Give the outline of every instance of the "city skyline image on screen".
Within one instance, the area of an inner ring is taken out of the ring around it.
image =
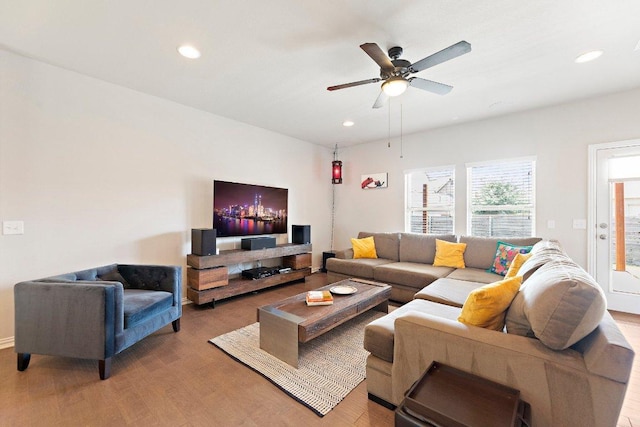
[[[213,210],[213,226],[217,231],[217,236],[221,237],[287,233],[288,189],[215,180],[214,185]]]

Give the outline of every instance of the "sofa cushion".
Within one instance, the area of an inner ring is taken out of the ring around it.
[[[456,235],[430,235],[414,233],[402,233],[400,238],[399,249],[399,260],[402,262],[414,262],[428,264],[433,264],[436,250],[436,239],[456,243]]]
[[[351,238],[351,242],[353,251],[353,259],[358,259],[365,258],[374,259],[378,258],[376,251],[375,244],[373,237],[366,237],[368,238],[357,239]]]
[[[424,300],[418,299],[409,302],[386,315],[371,322],[365,327],[364,340],[364,348],[373,355],[388,362],[393,363],[394,341],[394,325],[396,318],[410,311],[416,311],[442,317],[455,322],[460,313],[460,308],[453,307]]]
[[[464,254],[466,247],[466,243],[454,243],[436,239],[436,250],[433,265],[442,267],[465,268],[464,258]]]
[[[534,245],[530,253],[531,257],[526,261],[523,264],[517,274],[523,276],[523,281],[525,281],[539,268],[549,262],[554,261],[564,261],[570,264],[575,264],[561,248],[558,242],[554,241],[542,241]]]
[[[508,238],[460,236],[460,243],[466,243],[467,247],[464,255],[466,267],[470,267],[482,269],[489,269],[495,258],[496,246],[498,241],[506,241],[515,245],[528,246],[533,245],[541,240],[540,238]]]
[[[602,290],[592,277],[576,264],[561,260],[548,262],[537,270],[524,284],[514,299],[507,313],[506,322],[508,332],[526,336],[534,336],[547,346],[555,350],[566,349],[593,331],[599,324],[606,310],[606,301]]]
[[[478,282],[485,284],[494,282],[503,279],[503,277],[494,273],[488,272],[484,269],[472,268],[467,268],[461,269],[457,269],[451,272],[447,277],[447,278],[465,281]]]
[[[507,278],[518,276],[523,276],[522,274],[518,274],[523,264],[531,257],[531,253],[527,253],[525,254],[521,253],[517,253],[514,259],[513,259],[505,276]]]
[[[123,302],[124,320],[124,329],[132,327],[148,319],[154,315],[170,308],[173,302],[173,297],[172,293],[164,291],[156,291],[133,289],[126,289],[124,292]]]
[[[472,291],[468,296],[462,308],[462,312],[458,319],[462,323],[498,331],[503,331],[505,324],[505,312],[518,292],[522,281],[522,276],[517,276],[485,285]]]
[[[373,236],[378,257],[395,261],[399,261],[399,233],[380,233],[360,232],[357,238],[363,238]]]
[[[502,276],[506,275],[513,260],[517,254],[526,254],[530,252],[532,248],[532,245],[526,246],[520,246],[505,242],[498,241],[496,246],[495,257],[493,262],[489,271],[498,274]]]
[[[387,259],[378,258],[376,259],[347,259],[329,258],[327,261],[327,269],[332,272],[341,274],[352,277],[357,277],[369,279],[374,279],[374,267],[394,262]]]
[[[469,293],[478,288],[482,287],[485,283],[453,279],[446,277],[435,281],[418,292],[414,295],[414,299],[422,299],[461,308],[466,300]]]
[[[428,285],[437,279],[446,276],[453,271],[453,268],[447,267],[437,267],[427,264],[404,262],[395,262],[377,266],[374,270],[373,275],[375,280],[387,283],[397,283],[415,288],[420,289]]]

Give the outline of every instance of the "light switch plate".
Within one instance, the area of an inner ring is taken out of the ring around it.
[[[573,228],[576,229],[586,229],[586,219],[574,219],[573,222]]]
[[[3,235],[20,235],[24,234],[24,221],[3,221]]]
[[[554,229],[555,227],[555,220],[548,220],[547,223],[547,228],[550,229]]]

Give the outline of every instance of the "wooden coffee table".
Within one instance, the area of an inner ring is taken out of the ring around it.
[[[328,290],[334,286],[347,285],[357,288],[357,292],[350,295],[333,295],[334,301],[333,305],[317,306],[307,306],[305,300],[306,292],[291,297],[275,303],[258,308],[258,320],[260,324],[260,348],[283,361],[297,368],[298,364],[298,345],[309,341],[366,311],[372,309],[388,313],[388,302],[391,292],[391,286],[381,283],[357,279],[347,279],[342,281],[328,285],[316,290]]]

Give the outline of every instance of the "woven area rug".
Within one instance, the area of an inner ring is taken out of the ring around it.
[[[295,368],[267,353],[259,348],[259,322],[208,340],[231,356],[265,377],[277,386],[320,416],[324,416],[349,394],[366,376],[365,371],[366,359],[369,353],[363,348],[364,328],[369,322],[383,315],[380,311],[370,310],[305,344],[300,344],[299,353],[299,368]]]

